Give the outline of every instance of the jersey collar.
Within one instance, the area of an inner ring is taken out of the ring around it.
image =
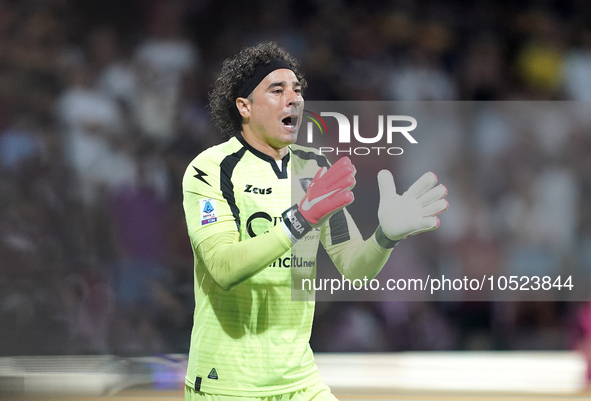
[[[280,170],[275,160],[271,156],[267,155],[251,146],[243,137],[241,133],[235,136],[241,143],[243,146],[257,157],[263,160],[268,162],[270,164],[278,179],[288,179],[287,169],[287,165],[290,159],[290,151],[282,158],[282,169]]]

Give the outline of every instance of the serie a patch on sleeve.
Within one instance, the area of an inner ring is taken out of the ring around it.
[[[217,221],[217,214],[216,201],[213,199],[201,199],[200,202],[201,217],[201,221],[202,225],[212,223]]]

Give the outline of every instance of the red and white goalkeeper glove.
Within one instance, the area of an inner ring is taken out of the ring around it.
[[[447,210],[449,206],[447,200],[443,199],[447,194],[447,188],[443,185],[434,186],[437,182],[437,176],[431,172],[426,173],[422,176],[402,195],[398,195],[392,174],[387,170],[383,170],[378,173],[378,181],[380,196],[378,212],[379,227],[376,233],[376,239],[381,246],[388,247],[393,247],[403,238],[423,232],[438,229],[440,222],[437,215]]]
[[[283,214],[284,222],[295,238],[300,239],[314,227],[322,226],[332,215],[353,202],[354,198],[351,190],[355,185],[355,168],[348,157],[343,157],[328,169],[324,167],[318,171],[312,180],[303,199],[297,204],[286,210]]]

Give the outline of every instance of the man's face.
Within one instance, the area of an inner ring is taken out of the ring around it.
[[[296,141],[303,111],[303,99],[301,91],[301,85],[293,71],[286,69],[278,69],[268,74],[253,91],[247,104],[248,112],[248,123],[251,133],[259,140],[276,149],[281,149]]]

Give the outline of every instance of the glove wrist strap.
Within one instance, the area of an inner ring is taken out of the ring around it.
[[[400,242],[400,240],[396,240],[396,241],[389,239],[384,233],[381,227],[382,226],[378,226],[375,233],[375,237],[377,244],[386,249],[393,248]]]
[[[297,204],[290,208],[285,211],[282,215],[284,223],[290,231],[294,237],[298,240],[304,237],[313,228],[304,218],[299,211]]]

